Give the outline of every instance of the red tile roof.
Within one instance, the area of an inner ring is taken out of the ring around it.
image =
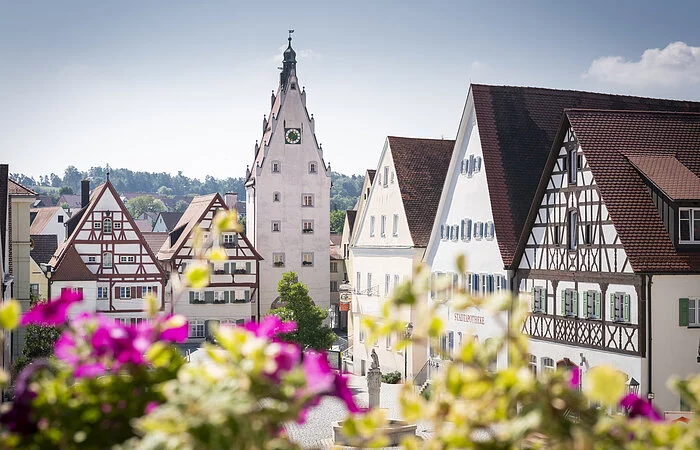
[[[32,190],[9,178],[8,183],[8,193],[11,195],[21,195],[32,196],[36,197],[38,194]]]
[[[635,272],[700,272],[700,253],[677,251],[645,184],[645,178],[630,161],[642,162],[645,168],[658,172],[660,167],[668,167],[671,173],[683,172],[685,177],[700,176],[700,113],[640,112],[577,110],[568,110],[566,115],[580,144],[606,207]],[[687,196],[683,189],[659,175],[669,190]],[[700,190],[694,190],[695,199],[700,199]]]
[[[51,280],[54,281],[81,281],[96,280],[99,278],[89,270],[84,263],[73,245],[69,245],[58,262]]]
[[[526,87],[493,86],[472,84],[471,88],[487,177],[496,233],[502,258],[507,268],[512,268],[516,261],[518,246],[537,187],[562,119],[565,108],[585,108],[619,110],[664,111],[691,111],[700,112],[700,103],[562,90]]]
[[[668,198],[675,201],[680,200],[700,200],[700,177],[699,177],[676,159],[675,155],[659,156],[655,155],[653,156],[629,156],[628,159],[637,170],[646,178],[665,194]]]
[[[40,234],[36,235],[31,235],[31,242],[32,244],[30,252],[30,256],[37,264],[48,263],[51,259],[58,246],[58,240],[55,234]]]
[[[44,230],[51,220],[55,217],[57,213],[62,212],[62,208],[58,207],[46,207],[42,208],[32,209],[29,211],[36,214],[30,224],[30,234],[42,234]]]
[[[426,247],[429,240],[454,146],[454,140],[412,138],[389,136],[388,140],[396,172],[397,182],[400,190],[409,227],[414,246],[419,247]]]

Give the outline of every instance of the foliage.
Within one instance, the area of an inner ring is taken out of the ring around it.
[[[335,210],[330,212],[330,229],[331,233],[342,233],[344,225],[345,219],[345,210]]]
[[[54,345],[60,335],[60,329],[54,326],[49,326],[27,325],[25,332],[25,344],[21,356],[14,362],[13,372],[18,373],[27,365],[36,359],[43,358],[47,358],[53,355],[53,351]]]
[[[332,171],[331,178],[332,185],[331,190],[331,202],[330,200],[331,212],[336,210],[343,211],[353,208],[360,195],[364,179],[362,175],[355,175],[349,176]]]
[[[133,218],[139,218],[142,214],[147,212],[156,213],[166,211],[167,209],[161,200],[156,199],[152,196],[137,196],[127,201],[125,205],[127,209]]]
[[[401,373],[398,371],[393,371],[382,375],[382,381],[383,383],[392,384],[397,384],[401,381],[402,377]]]
[[[302,348],[312,348],[318,350],[328,349],[337,338],[329,327],[322,324],[328,315],[327,311],[315,305],[308,293],[308,287],[299,281],[296,272],[285,272],[278,285],[278,291],[280,295],[280,301],[285,305],[270,312],[283,320],[294,321],[298,326],[296,331],[281,336],[285,341],[298,343]]]
[[[69,186],[64,186],[59,189],[59,195],[70,195],[74,194],[74,193],[73,189]]]

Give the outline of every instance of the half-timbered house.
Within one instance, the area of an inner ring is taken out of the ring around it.
[[[531,295],[531,313],[523,327],[529,337],[533,369],[552,370],[560,364],[578,364],[584,372],[596,365],[609,364],[627,374],[631,390],[638,389],[664,410],[680,410],[686,405],[665,385],[670,376],[685,376],[698,372],[698,341],[700,334],[700,113],[580,110],[566,110],[546,164],[519,248],[520,264],[516,274],[520,291]]]
[[[219,238],[218,244],[225,250],[228,259],[211,263],[210,285],[203,289],[185,288],[180,292],[174,291],[169,284],[168,297],[172,312],[186,316],[190,324],[190,341],[204,340],[207,336],[213,321],[220,323],[241,323],[255,319],[261,315],[259,297],[259,262],[263,259],[243,233],[225,232]],[[213,219],[217,212],[227,210],[227,205],[218,193],[195,197],[171,232],[158,253],[158,258],[168,272],[183,273],[187,265],[192,263],[196,259],[193,243],[198,229],[205,237],[210,233]]]
[[[90,194],[89,181],[83,180],[81,188],[82,207],[66,223],[68,236],[66,241],[60,245],[47,268],[50,278],[50,288],[54,297],[63,289],[81,290],[84,298],[83,302],[71,309],[72,315],[81,310],[108,314],[121,321],[135,323],[143,319],[143,299],[148,293],[157,296],[159,307],[164,308],[165,274],[109,180],[97,187]]]

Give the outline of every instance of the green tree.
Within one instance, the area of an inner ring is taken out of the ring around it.
[[[345,211],[335,210],[330,213],[330,231],[333,233],[340,233],[342,232],[345,220]]]
[[[59,195],[70,195],[74,194],[74,193],[73,189],[69,186],[64,186],[59,189]]]
[[[32,361],[37,358],[43,358],[51,356],[53,352],[54,345],[61,333],[58,327],[48,326],[27,325],[25,335],[25,345],[21,356],[15,361],[14,368],[14,372],[18,373]]]
[[[158,188],[157,192],[159,195],[168,196],[172,196],[174,192],[173,189],[164,185]]]
[[[189,203],[182,200],[178,200],[176,203],[174,208],[175,212],[180,212],[182,213],[188,208],[189,204]]]
[[[161,200],[148,195],[149,196],[137,196],[127,201],[125,206],[133,218],[139,218],[143,213],[148,212],[159,213],[167,210],[167,209]]]
[[[270,312],[283,320],[294,320],[297,325],[297,331],[281,336],[284,340],[298,344],[303,348],[312,348],[318,351],[328,349],[337,338],[331,329],[323,324],[328,315],[327,311],[315,305],[308,293],[308,287],[299,281],[296,273],[290,271],[283,274],[278,286],[278,290],[283,306]]]

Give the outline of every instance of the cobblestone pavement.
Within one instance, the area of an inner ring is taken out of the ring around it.
[[[310,410],[306,421],[303,425],[292,423],[286,426],[287,433],[291,439],[305,448],[318,448],[322,449],[331,448],[333,444],[333,423],[344,419],[348,413],[342,401],[334,398],[324,398],[317,407]],[[382,383],[380,394],[380,407],[388,410],[388,419],[401,419],[399,401],[400,384],[394,385]],[[368,396],[365,376],[349,375],[349,384],[354,393],[355,400],[360,407],[368,407]],[[425,436],[428,431],[425,425],[419,423],[417,430],[418,436]]]

